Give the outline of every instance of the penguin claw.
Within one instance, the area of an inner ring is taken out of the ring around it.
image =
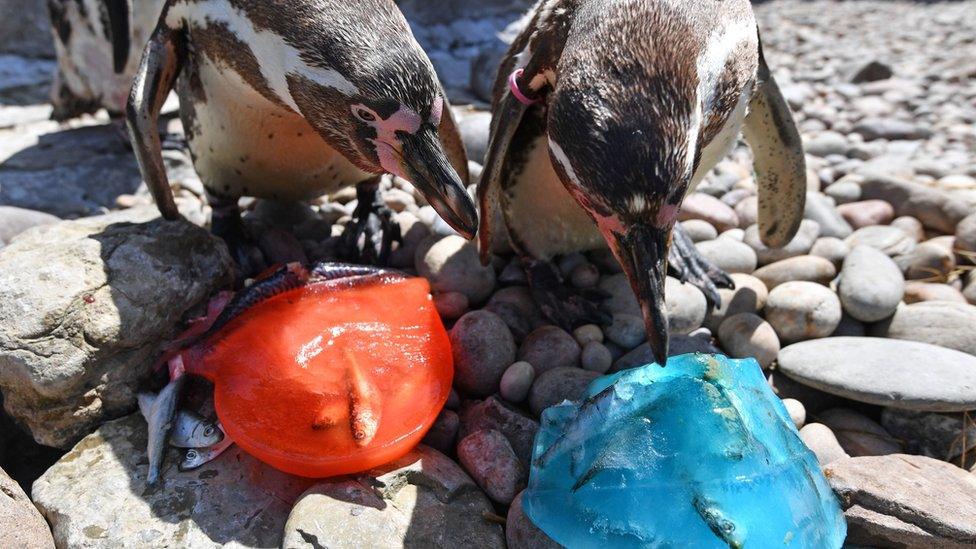
[[[552,322],[569,331],[583,324],[609,325],[612,321],[611,315],[600,309],[598,303],[608,295],[599,289],[575,289],[564,285],[555,265],[547,261],[532,261],[526,271],[531,292],[544,316]]]
[[[374,179],[357,185],[357,205],[353,215],[353,219],[346,227],[341,237],[337,251],[340,259],[357,262],[363,262],[383,266],[387,264],[395,242],[402,243],[402,236],[399,225],[393,220],[393,211],[379,199],[378,179]]]
[[[668,265],[670,273],[684,283],[689,282],[701,290],[705,296],[708,311],[721,304],[721,295],[717,292],[719,288],[735,289],[734,282],[728,274],[716,266],[712,262],[702,255],[680,225],[675,225],[673,233],[673,240],[670,248]]]

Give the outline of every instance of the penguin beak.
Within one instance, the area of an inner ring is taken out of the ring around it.
[[[467,239],[473,239],[477,225],[477,215],[475,207],[462,182],[447,157],[432,125],[424,124],[416,133],[396,132],[400,142],[404,167],[409,180],[420,191],[435,210],[450,226]]]
[[[665,365],[668,354],[668,320],[665,299],[665,285],[668,250],[670,242],[670,229],[638,224],[630,227],[625,235],[614,235],[614,251],[629,280],[633,290],[641,307],[646,333],[655,361],[660,365]]]

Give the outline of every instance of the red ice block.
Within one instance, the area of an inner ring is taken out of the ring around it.
[[[433,305],[427,281],[421,278],[379,279],[356,283],[341,280],[314,282],[260,302],[232,320],[214,336],[183,354],[187,371],[213,380],[215,407],[226,433],[248,453],[283,471],[309,477],[324,477],[361,471],[395,460],[415,446],[433,423],[449,395],[453,373],[452,356],[448,336]]]

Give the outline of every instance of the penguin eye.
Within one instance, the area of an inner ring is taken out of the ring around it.
[[[376,116],[372,113],[364,109],[360,108],[355,111],[356,116],[360,119],[367,122],[371,122],[376,120]]]

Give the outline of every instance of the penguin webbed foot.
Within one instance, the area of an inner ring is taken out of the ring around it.
[[[728,274],[716,266],[697,249],[691,239],[684,231],[680,224],[676,224],[673,231],[672,244],[669,251],[668,266],[669,273],[684,283],[689,282],[698,288],[704,293],[709,311],[721,304],[721,298],[718,292],[719,288],[734,288],[734,283]]]
[[[612,321],[611,315],[600,309],[598,304],[609,295],[596,288],[577,289],[565,285],[557,267],[551,262],[543,260],[533,260],[527,264],[526,272],[530,289],[544,316],[549,320],[568,331],[585,324],[609,325]]]
[[[236,199],[217,199],[210,197],[209,202],[212,207],[211,232],[225,242],[232,257],[240,269],[240,281],[248,277],[252,277],[263,271],[265,267],[263,257],[260,250],[249,236],[244,226]]]
[[[379,178],[357,184],[357,204],[353,214],[353,219],[346,227],[341,237],[337,251],[340,259],[383,266],[388,263],[394,242],[401,243],[402,237],[399,225],[393,219],[394,212],[380,199]]]

